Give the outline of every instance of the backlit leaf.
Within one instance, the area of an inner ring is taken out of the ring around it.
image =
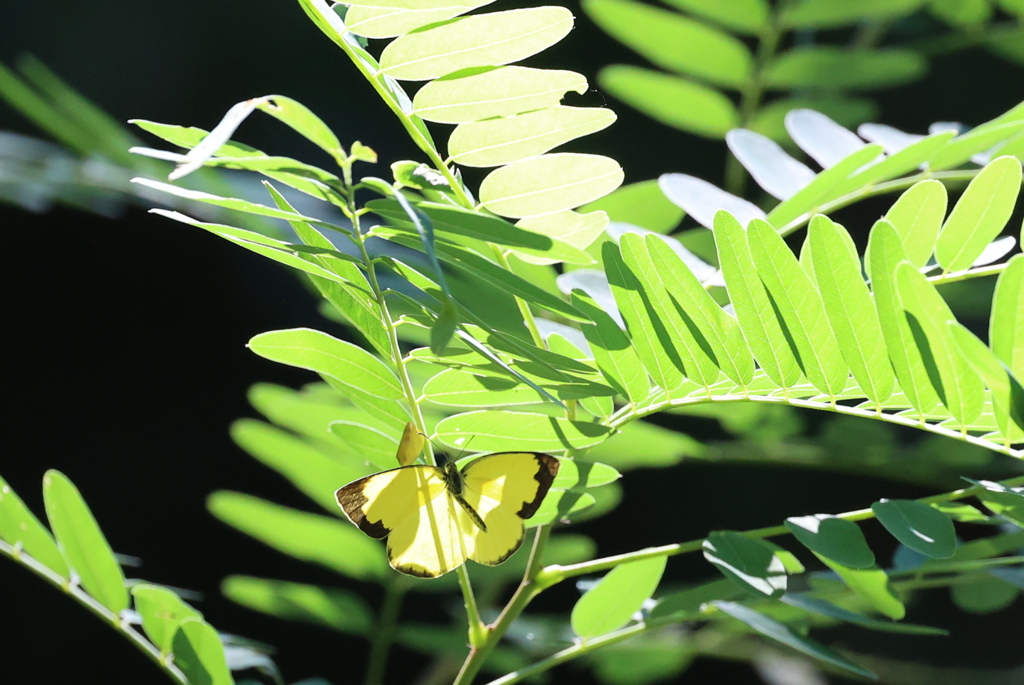
[[[903,604],[890,588],[888,577],[884,570],[877,568],[856,569],[845,566],[825,556],[819,555],[819,559],[840,576],[843,581],[854,593],[867,602],[877,611],[894,620],[900,620],[906,616],[906,610]]]
[[[989,337],[992,350],[1002,363],[1006,365],[1017,379],[1024,381],[1024,295],[1024,257],[1016,255],[1009,262],[1005,270],[999,277],[994,295],[989,330]]]
[[[769,64],[764,73],[765,81],[770,87],[792,89],[819,87],[842,91],[896,86],[915,80],[924,74],[927,66],[923,58],[916,52],[894,48],[874,49],[843,48],[828,46],[797,47],[784,53]]]
[[[918,267],[924,266],[931,255],[946,212],[947,198],[945,187],[941,182],[934,180],[925,180],[915,184],[901,195],[885,216],[900,236],[907,260]]]
[[[596,637],[623,627],[652,595],[657,588],[666,565],[667,557],[660,556],[618,565],[606,575],[575,604],[571,616],[571,622],[574,632],[581,637]]]
[[[174,634],[172,645],[175,665],[184,673],[190,685],[233,685],[234,681],[227,666],[224,647],[219,635],[213,627],[200,618],[190,617],[183,620]]]
[[[684,216],[684,212],[667,198],[661,190],[657,179],[624,185],[606,196],[582,207],[581,211],[591,212],[599,210],[606,212],[610,221],[627,222],[637,226],[661,233],[665,233],[675,228]]]
[[[64,579],[69,579],[68,566],[52,535],[7,483],[0,476],[0,539],[13,546],[18,546],[26,553]]]
[[[402,35],[428,25],[446,20],[490,3],[494,0],[435,0],[431,1],[417,0],[352,0],[345,16],[345,25],[355,34],[369,38],[388,38]]]
[[[354,592],[339,588],[325,588],[318,586],[236,575],[225,578],[221,586],[222,593],[229,599],[250,609],[288,620],[299,620],[328,627],[350,635],[367,635],[371,629],[374,619],[372,611],[363,598]]]
[[[202,618],[202,614],[187,604],[175,593],[165,588],[147,584],[133,586],[130,593],[134,599],[135,609],[140,614],[143,629],[150,640],[164,655],[172,650],[172,640],[179,625],[186,618]]]
[[[603,441],[611,429],[592,423],[575,421],[533,413],[485,410],[459,414],[445,418],[438,423],[433,437],[447,445],[459,449],[470,447],[476,451],[506,451],[513,449],[547,452],[585,448]]]
[[[605,156],[576,153],[554,153],[515,162],[491,172],[482,182],[479,190],[480,200],[485,207],[499,215],[519,218],[536,216],[573,208],[608,194],[620,185],[623,179],[623,172],[616,161]]]

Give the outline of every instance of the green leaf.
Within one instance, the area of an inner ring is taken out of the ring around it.
[[[588,86],[586,78],[579,73],[562,70],[547,70],[513,66],[487,68],[456,74],[427,83],[416,94],[413,101],[414,112],[425,120],[441,123],[457,124],[510,115],[555,106],[568,91],[584,94]]]
[[[712,27],[679,14],[630,0],[585,0],[583,8],[595,23],[615,38],[661,68],[700,78],[709,82],[739,89],[744,87],[752,78],[753,59],[743,42]]]
[[[241,419],[231,425],[231,437],[241,447],[263,464],[277,471],[311,499],[331,513],[337,513],[337,503],[333,492],[341,485],[366,475],[370,472],[364,465],[364,455],[352,455],[351,459],[343,463],[336,460],[314,446],[288,433],[265,423],[250,419]],[[394,448],[391,453],[392,466],[394,461]]]
[[[577,153],[553,153],[519,161],[492,171],[481,183],[479,193],[481,203],[488,209],[499,215],[519,218],[536,216],[576,207],[608,194],[623,182],[623,171],[616,161],[605,156]]]
[[[513,63],[540,52],[561,40],[572,28],[573,16],[566,8],[549,6],[489,13],[458,18],[430,26],[398,38],[389,44],[381,54],[379,62],[383,72],[394,79],[415,81],[435,79],[464,69]]]
[[[395,373],[380,360],[356,345],[334,338],[324,333],[306,328],[297,328],[264,333],[253,337],[248,346],[257,354],[270,360],[314,371],[341,388],[356,403],[379,416],[382,403],[371,401],[376,398],[390,404],[392,408],[385,414],[402,426],[409,418],[404,405],[404,394]]]
[[[489,167],[498,166],[541,154],[572,140],[606,128],[615,121],[616,115],[610,110],[603,108],[587,108],[557,106],[508,117],[460,124],[452,133],[448,143],[448,152],[453,161],[463,165],[477,167]]]
[[[763,540],[748,537],[740,533],[729,531],[719,531],[710,533],[702,545],[704,557],[728,578],[755,596],[780,597],[785,593],[788,579],[784,562],[778,553],[782,551],[776,546]]]
[[[457,407],[494,407],[545,403],[544,398],[531,388],[512,379],[478,375],[455,369],[447,369],[429,379],[423,386],[422,394],[425,399],[438,405]]]
[[[883,21],[889,19],[898,19],[912,14],[923,4],[925,0],[845,0],[839,4],[832,0],[804,0],[788,6],[782,13],[781,22],[784,27],[792,29],[823,28],[831,28],[868,21]]]
[[[987,574],[977,574],[971,578],[971,582],[954,584],[950,587],[952,600],[961,610],[976,614],[989,614],[1006,608],[1014,603],[1019,592],[1018,588],[1003,580]]]
[[[794,386],[802,373],[776,317],[769,314],[772,310],[768,296],[755,268],[745,230],[733,216],[720,210],[714,216],[714,231],[718,255],[730,300],[735,310],[739,325],[747,344],[761,368],[773,382],[783,387]]]
[[[939,180],[924,180],[915,184],[901,195],[885,216],[899,235],[907,260],[917,267],[923,267],[931,255],[946,212],[947,198],[945,187]]]
[[[1024,121],[1019,120],[997,123],[998,119],[982,125],[954,138],[928,160],[928,169],[933,172],[956,167],[968,161],[973,155],[987,151],[994,146],[1015,136],[1024,130]]]
[[[936,260],[944,267],[944,272],[959,271],[970,267],[992,240],[996,238],[1011,216],[1020,189],[1022,175],[1021,162],[1013,157],[999,157],[991,162],[975,176],[948,217],[938,238],[935,249]]]
[[[693,382],[706,386],[715,383],[721,374],[716,356],[704,333],[698,328],[682,305],[668,289],[669,284],[678,279],[673,270],[660,270],[653,260],[649,249],[656,249],[641,236],[634,233],[627,233],[620,237],[620,247],[623,261],[640,282],[650,317],[659,320],[666,333],[660,340],[669,356],[680,361],[684,373]],[[693,275],[683,264],[674,264],[676,270]],[[659,236],[651,236],[652,241],[665,244]],[[671,254],[671,248],[665,245],[665,249]],[[659,253],[663,261],[667,255]]]
[[[662,390],[670,392],[680,386],[684,381],[680,362],[671,345],[662,343],[669,337],[663,325],[653,314],[648,297],[634,274],[626,265],[615,242],[608,242],[601,247],[609,285],[637,355],[650,375]]]
[[[843,91],[898,86],[920,78],[927,68],[927,63],[918,53],[908,50],[890,48],[876,49],[843,48],[828,46],[806,46],[792,49],[771,62],[764,71],[765,82],[769,87],[787,89],[812,88],[816,87]]]
[[[68,565],[51,534],[1,476],[0,478],[0,539],[22,550],[65,580],[70,579]]]
[[[844,566],[857,569],[867,568],[873,565],[875,561],[874,555],[868,545],[860,528],[853,522],[826,514],[787,518],[785,525],[799,542],[815,553],[832,560]]]
[[[622,186],[605,197],[587,204],[580,210],[586,212],[605,211],[611,221],[628,223],[660,233],[666,233],[677,227],[685,214],[683,210],[670,201],[659,188],[657,179]]]
[[[852,173],[877,159],[882,155],[883,149],[880,144],[865,145],[816,175],[813,180],[774,208],[767,216],[767,221],[774,226],[781,229],[794,220],[816,210],[822,203],[844,194],[836,191]]]
[[[524,522],[525,527],[535,527],[552,523],[556,521],[564,522],[577,519],[571,514],[576,514],[593,506],[597,502],[595,497],[592,493],[575,491],[550,490],[542,503],[531,517]]]
[[[989,338],[991,347],[996,356],[1010,371],[1018,379],[1024,380],[1024,296],[1024,257],[1016,255],[1008,263],[1006,268],[999,277],[993,297],[992,311],[990,319]]]
[[[663,124],[708,138],[722,140],[728,131],[740,125],[739,113],[728,97],[716,90],[681,78],[655,71],[627,65],[612,65],[601,69],[598,78],[600,87],[618,99]]]
[[[257,108],[281,121],[331,155],[336,161],[344,158],[344,151],[336,136],[326,124],[310,110],[300,103],[290,98],[280,95],[271,95],[258,104]]]
[[[668,4],[685,11],[720,24],[735,31],[752,34],[760,34],[767,23],[770,9],[766,0],[730,0],[730,2],[719,2],[703,0],[667,0]]]
[[[932,384],[943,404],[961,424],[967,425],[981,414],[984,401],[984,389],[981,379],[960,354],[951,336],[947,322],[956,319],[947,304],[931,283],[910,263],[904,262],[897,266],[897,287],[917,348],[921,353]]]
[[[128,590],[125,586],[125,578],[120,565],[91,512],[78,490],[65,475],[55,470],[47,470],[43,480],[43,493],[47,515],[55,537],[70,568],[79,576],[82,587],[92,596],[113,613],[118,614],[129,606]]]
[[[786,244],[773,227],[765,221],[755,219],[750,222],[747,230],[751,253],[758,272],[773,306],[788,334],[802,370],[813,385],[824,393],[834,397],[845,388],[850,373],[827,319],[820,295]],[[767,315],[768,310],[764,310],[761,315]]]
[[[814,273],[828,319],[844,358],[865,394],[877,407],[890,397],[895,383],[895,377],[890,364],[880,323],[868,288],[861,275],[861,265],[852,239],[844,228],[821,214],[811,220],[808,231],[808,236]]]
[[[251,387],[248,394],[248,400],[254,407],[276,424],[317,440],[323,439],[330,430],[329,423],[342,420],[366,424],[381,431],[388,431],[388,424],[380,421],[349,403],[326,384],[314,384],[301,391],[265,383],[258,383]]]
[[[626,334],[604,310],[597,306],[593,300],[579,289],[572,293],[573,305],[591,319],[593,323],[581,325],[582,331],[590,345],[596,363],[604,377],[613,388],[634,403],[642,402],[648,396],[650,389],[647,373],[640,361]]]
[[[522,219],[516,223],[516,227],[550,237],[556,245],[567,245],[580,250],[581,257],[565,255],[550,249],[547,254],[519,249],[510,250],[526,263],[542,265],[557,263],[561,261],[587,266],[591,265],[594,261],[584,250],[602,235],[609,223],[608,215],[601,211],[596,211],[584,214],[569,210],[546,215]]]
[[[890,223],[883,219],[875,223],[869,236],[868,253],[868,272],[871,276],[873,293],[890,359],[900,386],[912,406],[917,409],[920,415],[925,415],[935,409],[939,402],[939,398],[931,384],[925,365],[903,310],[896,282],[896,266],[905,259],[899,235]]]
[[[200,618],[190,617],[183,620],[174,634],[173,643],[174,663],[185,675],[190,685],[233,685],[234,681],[231,676],[226,660],[224,646],[215,629]]]
[[[226,208],[245,213],[274,218],[321,223],[317,219],[299,214],[274,208],[240,199],[223,197],[209,193],[181,188],[174,185],[143,178],[136,178],[131,181],[142,186],[188,200]],[[184,221],[179,213],[162,210],[154,210],[154,212],[180,221]]]
[[[759,633],[788,646],[802,653],[860,676],[874,680],[878,679],[875,674],[858,666],[838,653],[809,638],[800,636],[794,633],[786,626],[763,614],[738,603],[716,600],[711,603],[718,609],[744,623]]]
[[[839,186],[841,194],[862,189],[879,182],[892,179],[917,170],[924,163],[930,159],[954,137],[955,132],[946,130],[923,138],[902,148],[885,158],[855,174]],[[927,248],[931,251],[931,245]]]
[[[187,604],[175,593],[163,587],[147,584],[132,586],[131,594],[134,599],[135,609],[141,616],[142,626],[150,640],[164,655],[172,651],[172,638],[181,622],[187,618],[202,618],[202,614]]]
[[[212,493],[207,502],[208,509],[215,517],[283,553],[301,560],[319,564],[345,576],[362,580],[379,580],[389,572],[383,546],[346,522],[285,507],[245,494],[226,491]],[[330,487],[342,487],[345,483],[331,483]]]
[[[686,589],[668,594],[659,599],[657,603],[649,613],[652,620],[660,621],[668,619],[679,620],[686,620],[694,618],[700,613],[702,606],[716,599],[723,600],[742,599],[746,596],[734,582],[726,578],[722,578],[690,587]]]
[[[1012,488],[988,481],[972,482],[985,488],[975,494],[992,513],[1005,517],[1024,529],[1024,487]]]
[[[822,599],[813,597],[806,593],[788,593],[780,599],[785,603],[812,613],[853,624],[867,629],[900,634],[925,635],[949,635],[948,631],[938,628],[898,622],[885,621],[854,613]]]
[[[386,469],[395,468],[399,443],[390,435],[375,428],[351,421],[337,420],[330,423],[328,427],[329,432],[344,442],[359,459],[355,460],[362,466],[372,465],[380,469]]]
[[[957,546],[955,528],[947,516],[926,504],[912,500],[889,500],[883,499],[874,503],[871,508],[879,522],[898,540],[909,548],[933,558],[945,559],[953,556]]]
[[[1018,406],[1022,398],[1016,396],[1015,380],[1011,378],[992,350],[965,327],[957,322],[951,321],[947,323],[953,339],[962,357],[989,388],[994,411],[996,424],[1007,445],[1024,437],[1024,412]]]
[[[552,452],[570,449],[582,449],[602,442],[610,434],[610,429],[599,424],[575,421],[540,414],[494,410],[483,410],[459,414],[445,418],[438,423],[433,437],[451,447],[459,449],[469,447],[478,452],[501,451],[529,451]]]
[[[992,4],[986,0],[930,0],[928,8],[929,12],[951,26],[963,28],[967,30],[978,30],[990,18],[993,11]]]
[[[559,471],[551,485],[552,488],[572,490],[583,490],[603,486],[618,481],[622,475],[614,468],[606,464],[593,461],[589,459],[577,459],[559,458],[560,467]]]
[[[608,633],[623,627],[653,594],[659,584],[667,562],[667,557],[661,556],[618,565],[606,575],[574,605],[571,615],[571,624],[575,633],[584,638],[594,637]]]
[[[901,620],[907,614],[904,605],[893,593],[889,587],[889,580],[884,570],[878,568],[856,569],[845,566],[829,558],[816,553],[819,559],[835,572],[852,591],[882,614],[894,620]]]
[[[331,628],[346,634],[363,636],[369,634],[374,622],[373,612],[364,599],[355,592],[339,588],[329,588],[277,580],[235,575],[225,578],[221,586],[222,593],[229,599],[247,608],[287,620],[299,620]]]
[[[389,38],[406,34],[430,24],[444,21],[490,3],[495,0],[436,0],[424,2],[423,0],[353,0],[345,16],[345,23],[351,32],[369,38]]]

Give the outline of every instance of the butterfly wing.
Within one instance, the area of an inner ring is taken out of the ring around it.
[[[336,492],[338,503],[352,522],[371,537],[379,538],[388,537],[387,550],[390,566],[403,573],[428,578],[440,576],[465,562],[467,554],[460,532],[461,518],[468,518],[448,491],[443,469],[431,466],[408,466],[368,476],[345,486]]]
[[[523,520],[533,515],[545,497],[558,471],[559,461],[548,454],[525,452],[494,453],[471,461],[462,471],[464,481],[463,498],[479,515],[486,526],[486,532],[474,524],[468,515],[462,515],[466,520],[462,525],[464,543],[469,558],[479,563],[492,566],[502,563],[518,549],[524,538]]]

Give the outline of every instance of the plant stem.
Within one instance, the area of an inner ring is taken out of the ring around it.
[[[79,587],[71,584],[59,575],[23,551],[0,540],[0,552],[60,589],[98,616],[106,623],[125,636],[175,682],[188,685],[188,681],[183,673],[160,653],[159,649],[117,615],[101,604]]]
[[[384,598],[376,627],[372,638],[367,670],[365,679],[366,685],[382,685],[387,664],[389,652],[394,640],[395,629],[401,606],[407,587],[403,577],[393,578],[386,586]]]

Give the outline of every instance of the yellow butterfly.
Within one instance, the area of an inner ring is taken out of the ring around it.
[[[452,461],[443,467],[420,465],[405,466],[361,478],[339,489],[335,496],[348,519],[372,538],[387,538],[387,553],[391,567],[405,574],[427,578],[438,577],[458,567],[468,559],[490,566],[501,564],[519,548],[524,538],[524,521],[535,513],[548,491],[559,469],[559,460],[547,454],[527,452],[506,452],[487,455],[473,460],[460,470]]]

